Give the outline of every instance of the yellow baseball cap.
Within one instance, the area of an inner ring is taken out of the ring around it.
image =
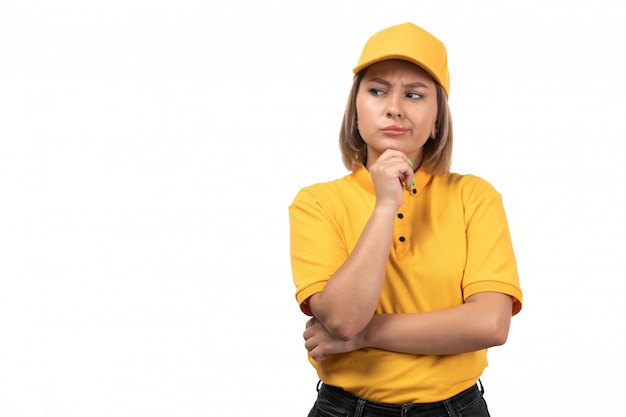
[[[377,62],[390,59],[399,59],[411,62],[421,67],[433,77],[441,85],[449,96],[450,80],[447,59],[447,54],[445,46],[441,41],[425,30],[407,21],[407,23],[386,28],[370,37],[363,50],[357,65],[353,70],[354,74]]]

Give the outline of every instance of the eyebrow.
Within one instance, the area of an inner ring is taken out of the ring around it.
[[[421,82],[412,82],[414,83],[403,84],[402,87],[407,88],[427,88],[429,87],[425,84]],[[384,79],[375,77],[367,80],[366,81],[378,83],[388,86],[391,86],[391,83]]]

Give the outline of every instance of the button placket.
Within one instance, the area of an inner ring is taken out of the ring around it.
[[[397,217],[395,225],[394,236],[394,244],[393,244],[396,254],[398,258],[402,257],[410,253],[410,243],[409,239],[410,235],[410,229],[405,216],[402,209],[406,209],[406,201],[401,209],[402,211],[397,212]]]

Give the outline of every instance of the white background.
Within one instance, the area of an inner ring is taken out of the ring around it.
[[[482,379],[493,416],[597,415],[618,409],[623,399],[626,346],[624,340],[625,219],[623,146],[625,105],[624,18],[619,1],[396,1],[286,1],[122,0],[95,1],[0,0],[0,417],[137,417],[245,415],[305,416],[314,401],[317,380],[306,358],[301,335],[306,320],[296,305],[289,264],[287,207],[300,187],[345,175],[337,145],[337,134],[352,75],[351,70],[367,37],[386,26],[411,21],[438,35],[448,48],[452,81],[450,103],[455,123],[454,171],[483,176],[503,194],[515,246],[525,298],[524,310],[514,318],[507,345],[490,350],[490,365]]]

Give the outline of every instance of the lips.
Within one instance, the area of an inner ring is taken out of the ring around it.
[[[398,136],[403,134],[407,132],[409,130],[403,126],[399,125],[391,125],[381,129],[383,133],[394,136]]]

